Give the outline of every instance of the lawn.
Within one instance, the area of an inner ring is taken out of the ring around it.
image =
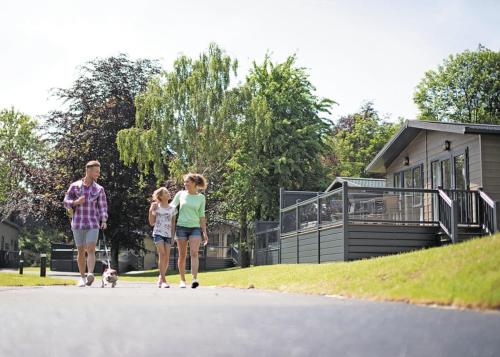
[[[447,305],[485,309],[500,309],[500,233],[495,236],[475,239],[463,243],[402,254],[358,261],[321,264],[279,265],[254,267],[243,269],[237,268],[200,273],[199,278],[203,285],[226,286],[244,288],[253,287],[263,289],[312,294],[340,295],[350,297],[411,302],[415,303]],[[157,269],[139,274],[120,276],[121,280],[154,282],[157,278]],[[179,275],[168,275],[168,281],[176,284],[179,280]]]
[[[75,285],[75,280],[44,277],[44,278],[38,276],[34,274],[26,274],[20,275],[16,273],[8,272],[0,272],[0,286],[34,286],[57,285]]]

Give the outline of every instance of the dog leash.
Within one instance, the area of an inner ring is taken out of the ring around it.
[[[106,241],[106,237],[104,233],[104,230],[101,229],[102,233],[104,246],[105,252],[105,258],[107,263],[108,269],[111,269],[110,260],[107,246]]]

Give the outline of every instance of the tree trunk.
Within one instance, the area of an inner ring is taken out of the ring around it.
[[[248,226],[246,210],[240,214],[240,238],[239,242],[240,254],[240,263],[242,268],[250,267],[250,253],[248,239]]]

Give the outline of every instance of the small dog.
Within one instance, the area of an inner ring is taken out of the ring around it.
[[[102,283],[101,287],[104,288],[108,283],[111,284],[111,287],[114,288],[118,279],[117,271],[113,269],[108,266],[103,264],[104,270],[102,274]]]

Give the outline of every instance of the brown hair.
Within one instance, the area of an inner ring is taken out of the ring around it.
[[[188,180],[187,179],[195,183],[196,187],[202,189],[206,189],[207,185],[207,181],[205,177],[202,175],[194,173],[189,173],[185,175],[184,176],[184,180]]]
[[[152,197],[153,201],[159,201],[159,197],[166,193],[169,194],[169,192],[166,187],[161,187],[154,191]]]
[[[93,167],[99,167],[101,166],[99,162],[100,161],[94,160],[93,161],[89,161],[86,165],[86,169],[92,168]]]

